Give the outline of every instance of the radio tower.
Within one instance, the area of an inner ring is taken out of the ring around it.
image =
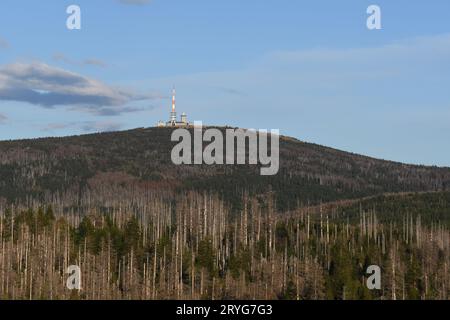
[[[176,93],[175,86],[173,87],[172,96],[172,108],[170,113],[170,117],[168,121],[158,121],[157,126],[158,127],[189,127],[190,123],[188,122],[186,113],[183,112],[181,116],[181,121],[177,121],[176,104]]]
[[[175,87],[173,87],[172,96],[172,110],[170,116],[170,120],[172,124],[172,125],[176,125],[176,92]]]

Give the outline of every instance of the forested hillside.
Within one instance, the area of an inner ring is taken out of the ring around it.
[[[443,168],[407,165],[351,154],[285,137],[280,140],[280,172],[275,176],[260,177],[258,166],[210,166],[202,165],[180,166],[172,165],[169,152],[174,144],[170,140],[171,128],[149,128],[120,132],[104,133],[70,137],[0,142],[0,197],[4,204],[35,200],[48,202],[57,199],[68,204],[78,205],[80,200],[87,196],[91,199],[103,198],[115,190],[122,188],[126,190],[120,197],[131,196],[130,188],[137,193],[153,190],[185,190],[212,191],[219,194],[237,210],[241,209],[240,200],[244,192],[254,195],[274,194],[277,208],[283,212],[297,207],[342,199],[356,198],[389,192],[449,190],[450,186],[450,168]]]
[[[224,166],[174,166],[171,161],[170,128],[150,128],[70,137],[0,142],[0,299],[300,299],[450,299],[449,267],[450,263],[450,169],[444,168],[407,165],[352,154],[284,137],[280,140],[280,172],[274,176],[259,176],[259,167],[246,165]],[[366,267],[373,264],[382,267],[382,290],[368,290],[364,283]],[[82,271],[82,290],[71,290],[66,287],[68,265],[78,265]]]

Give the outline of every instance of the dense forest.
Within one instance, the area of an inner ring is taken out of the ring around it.
[[[302,208],[285,214],[276,213],[272,199],[242,198],[244,209],[238,217],[232,217],[228,207],[217,195],[189,192],[170,201],[161,197],[154,197],[147,203],[129,205],[119,202],[103,208],[93,207],[84,215],[58,207],[20,208],[6,208],[0,219],[1,248],[0,261],[0,291],[4,299],[282,299],[448,299],[450,294],[449,264],[450,260],[450,233],[448,228],[448,206],[450,202],[450,193],[411,194],[386,197],[380,206],[372,200]],[[382,268],[382,290],[368,290],[365,285],[366,267],[375,264]],[[71,290],[66,289],[66,270],[69,265],[79,265],[82,271],[82,290]],[[403,202],[410,197],[414,203],[414,210],[406,214]],[[447,209],[446,215],[435,215],[443,206]]]
[[[374,159],[282,137],[280,143],[280,172],[275,176],[261,177],[257,166],[174,166],[170,159],[170,128],[150,128],[71,137],[0,142],[0,299],[378,299],[449,299],[450,291],[449,267],[450,259],[450,169],[410,165]],[[370,290],[365,286],[366,270],[369,265],[379,265],[382,271],[381,290]],[[74,264],[81,268],[81,290],[68,290],[66,268]]]

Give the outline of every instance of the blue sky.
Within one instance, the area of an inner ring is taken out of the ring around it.
[[[232,0],[224,1],[198,0],[152,0],[142,4],[132,4],[133,0],[49,0],[41,1],[1,0],[0,5],[0,140],[65,135],[152,126],[159,120],[167,120],[170,107],[170,91],[173,84],[177,87],[178,112],[186,111],[190,120],[200,120],[207,124],[228,125],[260,129],[280,129],[281,133],[303,140],[380,158],[411,163],[450,166],[450,33],[450,2],[446,0],[416,1],[345,0],[341,1]],[[382,12],[382,30],[369,31],[366,27],[366,8],[372,4],[380,5]],[[66,9],[71,3],[81,6],[82,30],[68,30]]]

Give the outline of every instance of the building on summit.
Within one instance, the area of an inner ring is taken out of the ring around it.
[[[176,106],[176,93],[175,88],[173,88],[172,97],[172,109],[170,115],[169,121],[165,122],[164,121],[160,121],[157,123],[157,127],[186,127],[190,126],[190,124],[187,120],[187,116],[184,112],[181,114],[181,118],[180,121],[177,121]]]

